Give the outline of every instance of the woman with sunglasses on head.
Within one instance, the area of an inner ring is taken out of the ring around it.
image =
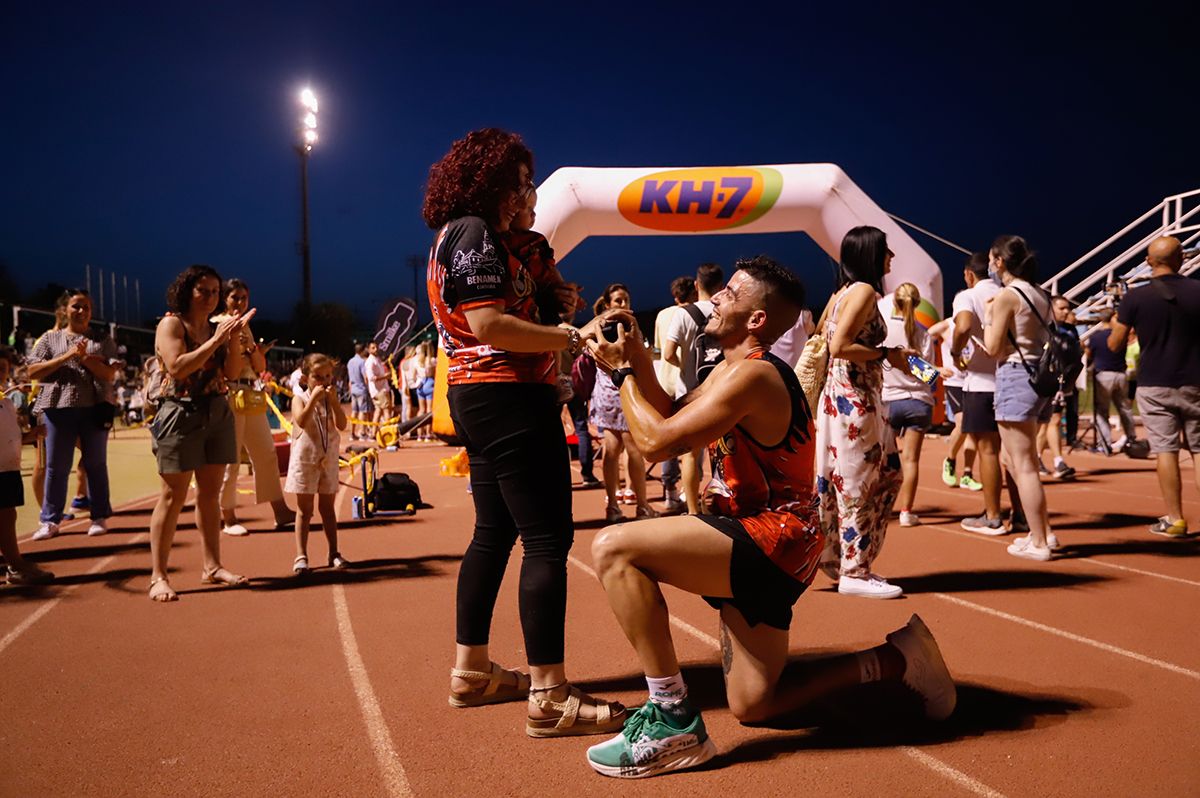
[[[92,310],[90,296],[85,289],[70,289],[59,298],[57,310],[65,324],[45,334],[37,341],[29,358],[28,371],[30,379],[39,381],[41,387],[32,411],[41,414],[47,427],[45,447],[47,464],[40,526],[32,539],[43,540],[56,536],[64,516],[68,478],[72,468],[73,453],[78,441],[83,469],[87,475],[90,516],[89,536],[107,532],[107,520],[112,514],[107,466],[107,441],[112,422],[111,388],[119,361],[115,345],[109,338],[97,342],[90,333]]]
[[[627,715],[623,706],[594,698],[569,685],[564,666],[567,559],[573,540],[569,459],[556,396],[555,352],[580,353],[585,337],[595,336],[603,317],[582,328],[540,325],[535,283],[527,267],[506,247],[505,236],[533,193],[532,155],[518,136],[493,128],[471,132],[431,167],[422,216],[436,234],[429,265],[428,292],[442,346],[448,358],[448,399],[455,430],[468,452],[476,520],[473,539],[462,560],[458,582],[455,667],[451,671],[449,703],[457,708],[528,699],[526,732],[535,737],[607,733],[620,729]],[[520,617],[531,675],[503,668],[490,659],[489,636],[495,602],[513,545],[519,536],[523,546],[520,586]]]
[[[155,352],[161,363],[160,407],[150,428],[162,486],[152,517],[150,534],[152,569],[149,596],[153,601],[168,602],[179,598],[168,582],[168,559],[179,516],[185,502],[193,475],[196,483],[195,512],[203,550],[202,584],[245,585],[246,578],[226,570],[220,562],[220,492],[227,467],[238,459],[234,419],[227,400],[227,380],[238,378],[247,364],[242,346],[229,346],[230,340],[238,340],[255,311],[232,313],[218,323],[210,321],[221,297],[221,278],[213,267],[193,264],[176,277],[167,292],[169,312],[156,327]]]
[[[248,452],[255,476],[255,498],[258,503],[269,502],[273,511],[276,531],[290,528],[295,518],[284,498],[279,477],[279,466],[267,415],[269,411],[259,375],[266,370],[266,355],[274,344],[257,345],[249,326],[245,324],[236,336],[230,337],[230,346],[241,350],[244,364],[242,370],[228,384],[228,397],[234,420],[236,446],[239,457],[243,446]],[[238,520],[236,512],[237,498],[237,482],[240,469],[240,461],[229,465],[225,473],[220,499],[224,534],[236,536],[246,535],[249,531]],[[231,278],[223,286],[224,312],[211,318],[216,324],[249,311],[249,287],[241,279]]]

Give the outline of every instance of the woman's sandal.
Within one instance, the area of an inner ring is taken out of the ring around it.
[[[214,569],[202,571],[201,584],[216,584],[228,586],[239,586],[247,584],[248,580],[245,576],[235,574],[220,566]]]
[[[310,569],[309,563],[307,557],[304,555],[299,555],[294,560],[292,570],[295,575],[300,576],[309,573]]]
[[[151,581],[149,585],[149,597],[152,601],[163,602],[178,601],[178,594],[171,588],[166,578],[162,577]]]
[[[584,693],[576,687],[569,686],[567,699],[561,702],[539,697],[537,693],[544,693],[569,685],[565,682],[554,686],[533,689],[530,693],[530,700],[543,711],[559,713],[557,717],[543,719],[527,718],[526,732],[529,737],[540,738],[577,736],[620,732],[628,716],[628,712],[622,704],[598,699]],[[596,719],[587,719],[579,717],[579,709],[585,701],[596,708]]]
[[[487,680],[487,684],[463,694],[451,692],[448,700],[450,705],[457,708],[466,708],[528,699],[530,692],[531,681],[529,676],[523,672],[506,670],[493,661],[490,673],[451,668],[451,677],[472,681],[480,681]]]

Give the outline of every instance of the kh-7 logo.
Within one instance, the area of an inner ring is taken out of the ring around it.
[[[622,216],[634,224],[651,229],[678,232],[698,232],[713,231],[746,225],[761,217],[774,206],[782,188],[782,175],[776,170],[768,168],[727,167],[671,170],[652,174],[635,180],[623,189],[618,199],[618,208]]]

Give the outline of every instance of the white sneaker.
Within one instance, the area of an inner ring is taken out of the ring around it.
[[[37,541],[41,541],[56,537],[59,533],[59,525],[52,522],[43,522],[36,532],[32,535],[32,540]]]
[[[107,519],[93,519],[88,529],[87,534],[89,536],[98,536],[106,534],[108,532],[107,523]]]
[[[922,524],[919,518],[915,513],[907,511],[901,511],[899,514],[899,525],[902,527],[914,527]]]
[[[1053,551],[1059,550],[1062,547],[1054,532],[1047,533],[1047,544],[1049,549]],[[1024,546],[1028,545],[1028,536],[1022,536],[1014,539],[1013,543]]]
[[[953,711],[956,704],[956,687],[933,636],[918,615],[914,614],[906,626],[887,635],[888,642],[897,648],[906,660],[903,683],[922,696],[927,717],[936,720],[945,720]]]
[[[232,536],[245,536],[249,534],[248,529],[239,523],[235,523],[235,524],[224,526],[222,530],[224,534]]]
[[[1122,435],[1119,439],[1112,444],[1111,451],[1114,453],[1118,453],[1123,450],[1128,442],[1128,439],[1126,435]]]
[[[1036,547],[1029,541],[1028,537],[1023,537],[1008,546],[1007,550],[1010,555],[1026,559],[1042,562],[1049,561],[1052,557],[1052,552],[1049,546],[1041,548]]]
[[[893,599],[902,595],[903,591],[899,586],[889,584],[884,578],[872,573],[864,578],[859,578],[843,575],[839,577],[838,592],[842,594],[878,599]]]

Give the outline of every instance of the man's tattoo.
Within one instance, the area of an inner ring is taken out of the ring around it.
[[[733,663],[733,648],[728,629],[723,620],[720,624],[720,643],[722,655],[722,668],[724,677],[727,682]]]

